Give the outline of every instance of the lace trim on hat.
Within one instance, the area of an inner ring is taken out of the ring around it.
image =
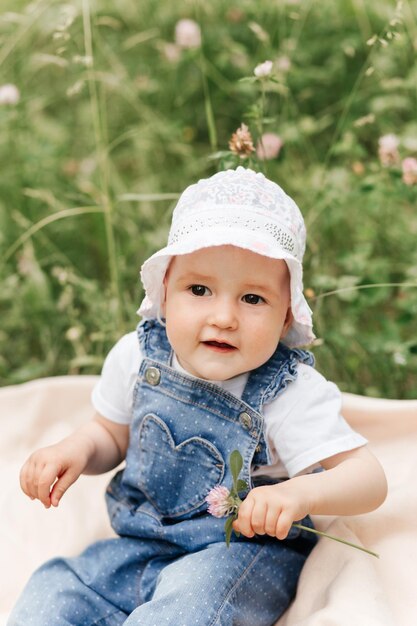
[[[255,218],[248,218],[247,215],[229,215],[224,217],[217,215],[204,215],[204,217],[195,216],[195,218],[177,226],[173,224],[170,234],[168,244],[171,245],[176,243],[189,234],[197,232],[204,232],[205,229],[220,226],[223,228],[233,228],[237,226],[253,232],[266,232],[274,238],[282,249],[297,257],[297,247],[295,237],[290,234],[285,228],[275,223],[259,217]]]

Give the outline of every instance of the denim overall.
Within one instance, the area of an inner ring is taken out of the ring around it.
[[[294,596],[299,575],[306,558],[316,543],[314,535],[293,528],[284,542],[263,535],[250,539],[233,537],[229,549],[225,545],[224,520],[208,515],[205,498],[211,488],[217,485],[231,486],[232,478],[228,461],[231,452],[238,448],[243,458],[242,477],[251,487],[266,483],[260,478],[253,484],[250,474],[251,467],[268,464],[269,456],[263,433],[262,405],[277,397],[296,376],[298,361],[313,364],[309,353],[280,346],[268,362],[250,373],[241,400],[213,383],[180,373],[171,367],[172,351],[163,326],[153,319],[138,325],[138,334],[143,357],[134,392],[133,417],[125,468],[114,476],[107,490],[107,504],[112,525],[119,537],[95,543],[76,558],[59,558],[48,562],[32,576],[9,621],[7,626],[87,626],[99,624],[103,626],[271,626],[285,610]],[[307,517],[302,523],[312,525]]]

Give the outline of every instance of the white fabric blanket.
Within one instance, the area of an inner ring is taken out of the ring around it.
[[[353,427],[369,438],[371,447],[385,468],[389,483],[389,497],[380,509],[368,515],[342,518],[315,518],[316,527],[380,553],[380,560],[325,538],[320,540],[303,569],[295,601],[276,626],[412,626],[417,623],[417,502],[415,484],[417,469],[417,401],[399,401],[377,400],[344,394],[344,414]],[[39,502],[32,502],[21,493],[18,482],[21,464],[32,450],[60,439],[91,416],[90,391],[97,377],[75,376],[51,378],[0,389],[0,465],[0,553],[1,557],[0,590],[0,626],[4,626],[10,609],[31,572],[46,559],[58,554],[70,555],[77,553],[93,540],[113,535],[105,511],[103,493],[110,476],[83,477],[69,490],[58,509],[45,510]]]

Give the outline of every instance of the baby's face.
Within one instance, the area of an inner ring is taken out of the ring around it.
[[[163,308],[168,338],[181,366],[192,375],[209,380],[225,380],[256,368],[266,362],[273,354],[281,337],[285,335],[292,321],[290,306],[289,272],[284,261],[271,259],[234,246],[218,246],[175,257],[171,263],[165,279],[165,300]]]

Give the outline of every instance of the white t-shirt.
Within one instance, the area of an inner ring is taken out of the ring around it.
[[[367,440],[351,429],[341,414],[341,394],[336,385],[328,381],[312,367],[299,362],[297,379],[288,385],[287,389],[274,400],[263,407],[266,441],[271,452],[272,464],[254,469],[253,475],[261,474],[273,477],[290,477],[313,470],[322,460],[341,452],[351,450],[366,444]],[[104,363],[101,376],[92,393],[92,401],[95,409],[104,417],[119,424],[129,424],[132,418],[133,391],[142,358],[136,330],[122,337],[110,351]],[[224,381],[212,381],[240,399],[248,377],[248,372]],[[184,373],[175,356],[171,366]]]

